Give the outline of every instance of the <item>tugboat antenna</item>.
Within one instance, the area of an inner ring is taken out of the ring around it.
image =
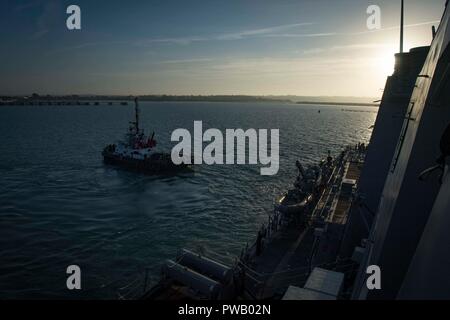
[[[404,27],[404,0],[401,0],[401,13],[400,30],[400,53],[403,53],[403,45]]]
[[[139,133],[139,112],[138,99],[139,98],[135,97],[135,123],[136,133]]]

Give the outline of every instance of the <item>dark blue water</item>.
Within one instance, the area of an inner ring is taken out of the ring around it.
[[[308,164],[319,160],[330,150],[336,152],[345,144],[368,141],[377,110],[369,107],[337,107],[259,103],[141,103],[142,124],[148,131],[155,130],[160,149],[171,150],[170,133],[180,127],[193,130],[193,120],[203,120],[203,128],[280,128],[280,170],[276,176],[260,176],[258,167],[237,165],[197,166],[193,174],[162,178],[144,176],[103,165],[100,152],[104,146],[121,138],[134,114],[133,106],[22,106],[0,107],[0,298],[90,298],[113,299],[142,290],[144,270],[149,269],[150,283],[158,278],[160,265],[164,259],[173,258],[178,249],[185,247],[212,254],[218,253],[230,262],[248,241],[252,241],[258,228],[272,209],[274,199],[286,190],[295,177],[295,160],[299,159]],[[66,289],[66,267],[72,264],[80,265],[82,272],[82,291],[74,292]]]

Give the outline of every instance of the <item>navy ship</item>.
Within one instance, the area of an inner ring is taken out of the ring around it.
[[[255,242],[251,245],[245,247],[233,265],[228,265],[222,261],[220,256],[216,255],[212,257],[185,249],[180,250],[175,259],[166,261],[163,265],[161,280],[140,298],[156,300],[213,299],[217,300],[230,299],[260,299],[273,297],[280,294],[272,292],[269,282],[278,282],[277,278],[272,278],[273,273],[286,275],[285,271],[279,272],[274,270],[280,268],[278,264],[291,246],[298,241],[299,237],[314,230],[313,225],[314,221],[325,220],[330,211],[328,207],[332,205],[334,198],[341,189],[337,184],[349,174],[353,174],[365,153],[365,146],[361,144],[356,146],[348,146],[335,159],[330,155],[316,165],[305,168],[297,161],[298,175],[291,189],[277,200],[266,224],[258,230]],[[351,181],[348,185],[344,181],[342,190],[347,190],[346,198],[338,204],[341,211],[342,202],[348,203],[348,188],[352,188]],[[307,260],[301,259],[302,267],[307,264]],[[339,219],[337,212],[332,219]],[[292,277],[292,272],[296,270],[288,270]],[[354,160],[355,164],[349,165]]]
[[[139,109],[138,98],[135,98],[135,121],[131,121],[128,131],[124,139],[116,144],[110,144],[103,149],[102,154],[105,163],[118,166],[127,169],[147,174],[168,174],[180,172],[190,167],[185,164],[177,165],[173,163],[170,154],[161,152],[155,152],[156,143],[154,131],[151,136],[147,136],[142,128],[140,128],[139,119]]]
[[[156,286],[144,291],[143,299],[239,299],[250,300],[271,299],[294,300],[341,300],[450,299],[450,232],[450,178],[449,169],[450,147],[450,10],[447,2],[438,29],[432,28],[432,41],[430,46],[403,51],[403,0],[401,10],[400,51],[395,56],[395,72],[388,77],[370,142],[367,146],[361,144],[345,147],[339,155],[329,160],[329,172],[320,176],[323,181],[313,180],[314,188],[320,186],[310,200],[312,193],[302,192],[299,197],[289,196],[290,204],[283,198],[276,204],[267,222],[258,230],[255,243],[245,246],[233,264],[228,265],[222,261],[220,255],[196,253],[183,249],[174,261],[164,263],[161,279]],[[381,287],[367,286],[368,272],[374,267],[381,272]],[[292,214],[301,215],[302,219],[289,219]]]

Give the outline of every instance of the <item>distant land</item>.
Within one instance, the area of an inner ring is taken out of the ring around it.
[[[303,104],[318,105],[345,106],[369,106],[378,107],[379,105],[379,103],[375,103],[351,102],[321,102],[315,101],[317,102],[309,101],[300,101],[295,103],[299,104]]]
[[[263,96],[245,95],[167,95],[163,94],[159,95],[140,95],[138,96],[141,101],[164,101],[219,102],[272,102],[285,103],[308,104],[336,105],[359,106],[378,106],[379,104],[375,102],[376,98],[364,97],[325,96],[306,96],[284,95],[267,95]],[[30,105],[50,103],[65,104],[86,104],[86,102],[102,101],[117,102],[125,102],[134,100],[134,96],[128,95],[124,96],[110,95],[40,95],[35,93],[28,96],[0,96],[0,105]]]

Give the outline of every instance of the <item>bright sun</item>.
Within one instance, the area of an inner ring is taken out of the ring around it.
[[[384,76],[391,76],[394,70],[395,60],[394,52],[390,51],[384,51],[377,59],[377,68],[379,68],[379,73],[383,75]]]

